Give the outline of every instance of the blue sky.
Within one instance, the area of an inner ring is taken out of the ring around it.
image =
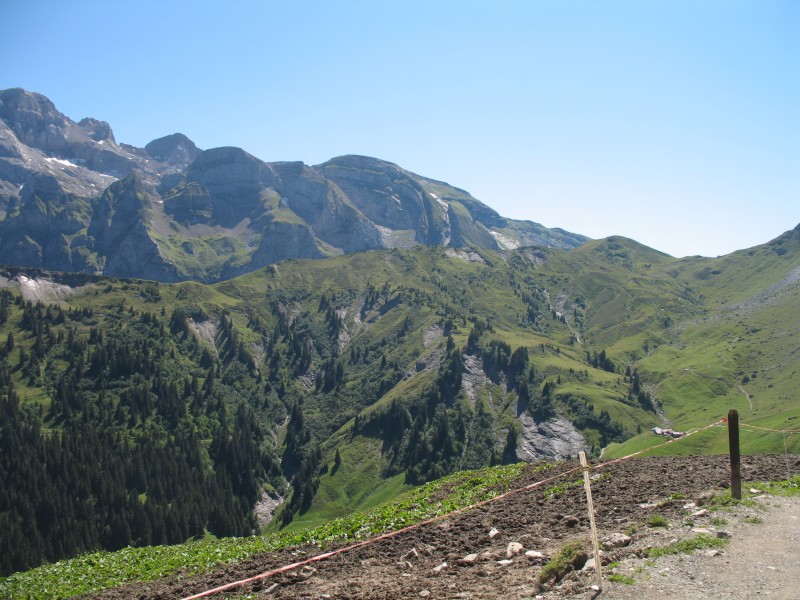
[[[75,120],[90,116],[110,122],[118,141],[139,146],[179,130],[202,148],[236,145],[264,160],[300,160],[313,165],[342,154],[363,154],[392,161],[409,170],[463,188],[505,216],[538,222],[595,237],[623,235],[673,255],[718,255],[763,243],[800,224],[800,2],[787,1],[467,1],[180,1],[0,0],[0,88],[21,87],[47,95],[63,113]]]

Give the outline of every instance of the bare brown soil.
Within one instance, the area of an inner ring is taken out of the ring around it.
[[[578,539],[591,554],[589,520],[580,471],[551,484],[519,493],[477,509],[312,564],[314,570],[288,572],[232,589],[212,597],[378,599],[419,598],[514,598],[596,597],[598,593],[590,588],[596,582],[591,571],[572,572],[559,582],[538,582],[545,561],[569,540]],[[630,532],[633,541],[629,546],[604,552],[603,564],[614,563],[613,572],[632,573],[636,586],[605,580],[599,597],[647,598],[649,592],[634,593],[632,588],[652,582],[659,563],[642,559],[645,546],[664,545],[692,534],[691,526],[708,526],[712,514],[693,518],[688,515],[702,508],[685,508],[690,503],[703,504],[713,492],[720,492],[729,485],[728,458],[721,456],[632,459],[593,471],[592,489],[600,538],[616,533]],[[261,555],[210,574],[186,577],[176,576],[145,584],[135,584],[89,596],[98,599],[138,598],[143,599],[183,598],[224,584],[246,578],[320,554],[320,548],[307,548]],[[742,457],[742,475],[746,481],[774,481],[800,474],[800,456],[758,455]],[[576,466],[572,463],[562,463],[545,472],[527,468],[519,482],[520,487]],[[545,554],[545,558],[531,558],[522,553],[506,557],[510,541]],[[665,517],[672,526],[657,530],[646,525],[654,514]],[[473,564],[464,564],[463,558],[472,553],[479,555]],[[704,555],[697,560],[725,561],[724,556],[715,558]],[[672,588],[666,579],[661,587]],[[647,590],[660,596],[652,586]]]

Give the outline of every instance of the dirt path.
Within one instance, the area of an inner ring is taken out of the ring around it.
[[[742,386],[737,384],[738,389],[744,394],[748,402],[748,412],[752,413],[753,409],[753,405],[752,400],[749,394]]]
[[[730,544],[718,556],[714,551],[699,550],[690,555],[684,554],[660,558],[654,561],[635,559],[625,561],[613,571],[617,574],[632,577],[634,584],[607,583],[599,597],[623,600],[640,600],[644,598],[657,598],[661,600],[716,600],[722,598],[737,600],[748,600],[758,597],[767,597],[779,600],[794,600],[800,597],[800,497],[786,498],[766,496],[758,500],[759,505],[757,509],[741,507],[730,513],[722,513],[729,522],[721,529],[731,534]],[[666,531],[667,537],[682,534]]]
[[[606,550],[603,563],[616,563],[603,569],[606,577],[600,596],[590,589],[595,580],[592,572],[572,572],[557,584],[539,584],[541,568],[567,541],[578,540],[589,550],[589,524],[580,472],[573,471],[556,484],[535,488],[488,505],[319,562],[310,569],[277,575],[226,592],[225,598],[257,598],[372,599],[431,598],[513,599],[518,598],[610,598],[626,600],[661,598],[696,600],[716,598],[798,598],[795,582],[800,581],[800,500],[766,496],[734,509],[696,514],[714,492],[719,492],[730,483],[727,456],[636,458],[596,471],[592,486],[600,537],[626,533],[632,538],[626,546]],[[135,598],[179,599],[322,553],[312,546],[292,551],[258,556],[207,575],[181,578],[177,576],[150,583],[132,585],[91,596],[104,599]],[[705,527],[713,537],[719,530],[730,534],[732,540],[720,556],[709,556],[706,551],[654,559],[644,558],[644,549],[694,537],[694,528]],[[800,456],[743,456],[742,471],[745,481],[773,481],[800,474]],[[517,485],[523,486],[574,467],[575,463],[559,463],[548,471],[527,468]],[[670,522],[667,528],[648,527],[654,517]],[[609,575],[630,579],[630,585],[609,580]],[[734,575],[741,581],[729,582]]]

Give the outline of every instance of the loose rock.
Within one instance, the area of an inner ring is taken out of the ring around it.
[[[510,542],[507,547],[506,554],[507,558],[511,558],[519,554],[524,550],[524,546],[518,542]]]
[[[715,534],[717,538],[722,539],[728,539],[732,537],[731,533],[726,531],[720,530],[715,532]]]
[[[575,527],[579,522],[579,518],[573,515],[568,515],[563,518],[563,523],[568,527]]]
[[[418,551],[427,556],[433,556],[436,550],[436,547],[432,545],[428,544],[424,544],[420,546],[420,550]]]
[[[298,579],[302,581],[306,580],[313,576],[317,572],[316,568],[307,565],[303,567],[298,575]]]
[[[625,534],[616,532],[611,534],[603,540],[602,544],[605,549],[611,549],[625,547],[631,544],[632,538]]]
[[[415,559],[419,557],[419,553],[415,547],[413,547],[401,557],[405,560],[408,560]]]
[[[505,566],[509,565],[513,563],[513,560],[508,559],[504,559],[496,562],[500,566]]]
[[[530,551],[525,552],[525,556],[532,561],[544,561],[549,560],[549,557],[542,552],[533,550],[528,550]]]

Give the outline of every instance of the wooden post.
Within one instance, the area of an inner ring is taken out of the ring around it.
[[[741,500],[741,474],[740,457],[739,434],[739,426],[738,411],[731,409],[728,414],[728,423],[729,445],[731,476],[731,495],[733,499]]]
[[[596,583],[599,591],[602,586],[601,559],[598,535],[595,520],[590,482],[589,468],[585,452],[581,451],[579,456],[584,476],[584,485],[586,493],[592,536],[592,540],[595,564]]]

